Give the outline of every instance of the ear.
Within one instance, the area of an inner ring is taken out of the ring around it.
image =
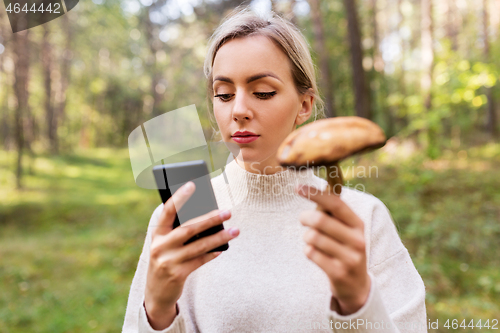
[[[314,98],[312,94],[312,88],[309,88],[309,92],[307,92],[300,96],[301,102],[300,110],[299,111],[296,117],[295,121],[295,125],[300,125],[302,124],[309,119],[312,113]]]

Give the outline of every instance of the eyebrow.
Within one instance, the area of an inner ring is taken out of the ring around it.
[[[280,81],[283,82],[278,76],[270,72],[263,72],[265,73],[260,73],[249,77],[248,79],[247,77],[246,83],[249,83],[256,80],[266,77],[271,77],[275,78]],[[227,82],[233,84],[235,83],[229,78],[224,76],[219,76],[221,75],[214,77],[213,83],[218,80],[221,81]]]

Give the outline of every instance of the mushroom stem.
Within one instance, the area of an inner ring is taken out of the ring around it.
[[[336,195],[340,195],[341,193],[343,182],[342,172],[337,161],[331,164],[331,165],[327,167],[328,173],[326,177],[328,184],[327,190],[330,191],[334,190],[333,191]]]
[[[326,179],[328,183],[325,189],[325,191],[334,193],[339,196],[340,196],[342,188],[343,182],[342,172],[339,166],[337,161],[327,166],[327,174]],[[316,210],[325,212],[325,213],[329,214],[323,207],[318,205]]]

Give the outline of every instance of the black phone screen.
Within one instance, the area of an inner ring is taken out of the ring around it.
[[[201,160],[155,166],[153,170],[154,175],[163,204],[182,186],[190,180],[195,184],[196,189],[189,199],[177,212],[173,227],[175,228],[192,219],[210,212],[218,208],[216,200],[210,180],[210,176],[205,161]],[[225,228],[221,224],[204,231],[188,240],[185,244],[188,244],[195,240],[215,233]],[[228,244],[208,251],[210,252],[227,250]]]

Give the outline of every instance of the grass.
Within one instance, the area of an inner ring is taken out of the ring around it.
[[[379,170],[378,177],[347,179],[355,185],[361,185],[384,202],[390,210],[401,237],[425,283],[428,318],[432,321],[439,320],[441,332],[454,331],[443,327],[446,320],[458,319],[459,326],[464,318],[468,324],[472,320],[500,319],[500,225],[500,144],[490,144],[457,151],[445,151],[440,159],[428,160],[416,154],[409,154],[402,146],[347,161],[343,165],[377,166]],[[458,328],[457,332],[489,331],[485,329]]]
[[[134,183],[127,150],[96,149],[61,157],[37,156],[31,163],[32,174],[27,174],[24,180],[25,189],[16,191],[13,171],[14,154],[0,151],[0,332],[115,332],[121,330],[130,284],[138,261],[150,215],[160,201],[157,192],[139,188]],[[361,186],[382,200],[389,208],[403,240],[426,284],[428,319],[439,320],[440,332],[454,331],[443,327],[446,319],[471,320],[500,319],[500,198],[500,144],[490,144],[457,151],[445,151],[441,159],[427,160],[416,152],[410,153],[403,145],[343,162],[342,168],[376,166],[379,174],[361,178],[358,174],[345,176],[352,186]],[[488,332],[477,328],[469,332]],[[458,332],[470,331],[459,327]]]
[[[37,156],[33,164],[33,175],[27,175],[24,181],[26,188],[21,191],[14,190],[12,167],[14,155],[3,153],[0,157],[0,255],[2,259],[0,269],[0,332],[115,332],[121,329],[130,285],[141,251],[150,215],[161,200],[156,192],[139,188],[134,183],[126,151],[94,150],[64,157]]]

